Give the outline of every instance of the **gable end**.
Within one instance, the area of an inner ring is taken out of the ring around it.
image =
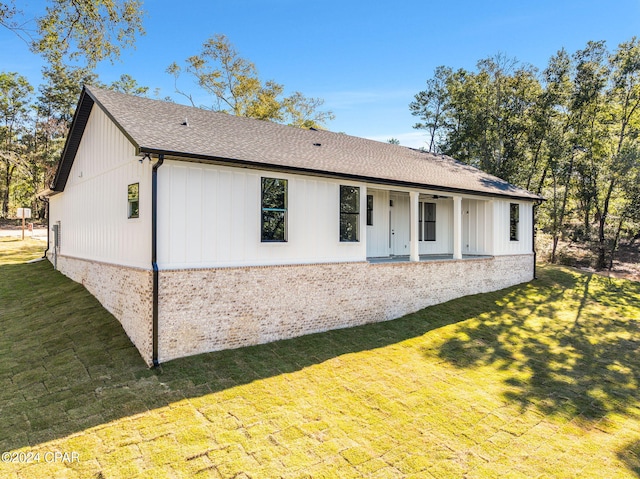
[[[55,177],[50,189],[57,192],[64,191],[72,167],[92,111],[94,104],[96,104],[118,128],[137,149],[139,149],[136,143],[105,107],[95,98],[87,88],[83,88],[72,122],[66,142],[61,156],[58,165]]]

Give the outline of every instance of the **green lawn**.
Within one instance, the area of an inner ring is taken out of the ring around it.
[[[0,451],[10,451],[10,458],[32,463],[0,462],[0,477],[176,478],[366,477],[469,478],[473,477],[640,478],[640,284],[552,267],[539,268],[540,280],[494,293],[469,297],[433,307],[394,321],[169,362],[157,370],[148,370],[114,318],[82,288],[53,270],[48,262],[21,265],[20,261],[41,256],[42,244],[27,242],[25,249],[12,240],[0,240]]]

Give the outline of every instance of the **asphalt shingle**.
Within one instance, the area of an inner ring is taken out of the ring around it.
[[[249,119],[173,103],[128,95],[94,87],[86,87],[86,93],[107,112],[141,152],[162,152],[171,157],[224,160],[230,163],[245,163],[332,175],[390,184],[419,186],[440,191],[455,191],[514,197],[532,200],[540,199],[537,195],[510,184],[503,180],[448,157],[423,152],[409,148],[327,131],[303,129],[260,120]],[[74,161],[63,157],[63,161]]]

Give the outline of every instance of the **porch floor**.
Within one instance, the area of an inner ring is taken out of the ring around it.
[[[410,262],[410,255],[396,255],[398,256],[378,257],[368,257],[367,261],[374,264],[381,263],[389,263]],[[453,260],[453,254],[426,254],[419,256],[420,261],[442,261]],[[491,258],[491,255],[481,255],[463,254],[461,260],[467,260],[485,258]]]

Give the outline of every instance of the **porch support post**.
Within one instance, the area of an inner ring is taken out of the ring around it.
[[[367,189],[366,185],[361,185],[360,206],[360,211],[364,211],[366,213],[358,215],[360,216],[359,230],[360,232],[360,241],[363,246],[364,254],[366,259],[368,250],[367,225]]]
[[[492,200],[492,221],[493,225],[492,230],[492,241],[491,239],[492,249],[491,254],[494,255],[499,254],[502,247],[504,243],[501,238],[501,209],[500,200]]]
[[[411,190],[409,194],[410,196],[410,261],[419,261],[419,253],[418,230],[418,220],[419,198],[419,193]]]
[[[453,259],[462,259],[462,219],[461,196],[453,196]]]

